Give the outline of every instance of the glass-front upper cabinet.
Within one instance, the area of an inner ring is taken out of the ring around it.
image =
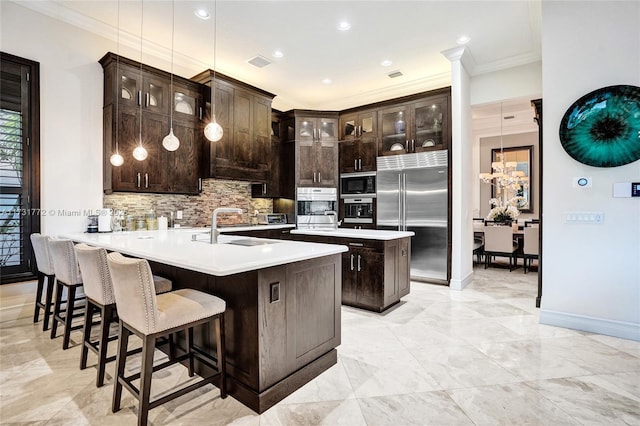
[[[435,98],[416,103],[414,107],[413,132],[415,142],[413,145],[415,151],[418,152],[433,149],[444,149],[448,130],[448,103],[446,97],[435,97]]]
[[[174,95],[173,104],[174,115],[180,116],[181,115],[188,116],[191,118],[195,117],[198,114],[197,109],[197,104],[196,97],[190,95],[184,91],[174,91]]]
[[[338,140],[338,123],[336,119],[330,119],[311,117],[300,117],[296,119],[296,140],[302,142],[308,143],[319,142],[330,142],[332,143]]]
[[[378,125],[380,130],[379,149],[379,155],[389,155],[408,152],[409,137],[407,133],[407,122],[409,119],[409,106],[400,106],[398,107],[390,108],[379,111]]]
[[[120,64],[120,105],[139,108],[142,103],[143,109],[162,114],[168,114],[169,111],[167,103],[168,97],[168,86],[165,81],[146,72],[141,73],[139,69]]]

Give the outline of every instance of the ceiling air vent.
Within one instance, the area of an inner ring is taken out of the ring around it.
[[[388,77],[393,78],[399,77],[403,75],[401,71],[397,70],[395,71],[393,71],[387,74]]]
[[[261,68],[271,64],[271,61],[270,61],[264,57],[259,55],[256,55],[256,56],[248,60],[248,64],[249,63],[259,68]]]

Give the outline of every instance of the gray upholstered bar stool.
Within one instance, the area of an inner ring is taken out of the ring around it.
[[[52,303],[53,291],[55,284],[55,273],[52,259],[49,252],[48,245],[49,237],[38,233],[33,233],[30,237],[36,261],[36,265],[38,270],[38,277],[36,293],[35,306],[33,322],[37,323],[39,320],[40,309],[44,310],[43,331],[49,330],[49,321],[52,311]],[[43,290],[45,293],[44,300],[42,300]],[[46,281],[46,291],[43,289]]]
[[[78,294],[78,290],[82,288],[83,283],[76,256],[73,243],[71,240],[49,238],[48,243],[48,247],[53,262],[56,279],[55,298],[52,322],[51,335],[51,339],[56,338],[58,323],[64,324],[63,339],[63,350],[68,349],[69,345],[71,331],[81,329],[83,324],[72,325],[73,318],[83,316],[79,311],[84,307],[77,305],[77,302],[84,299],[84,293]],[[64,289],[67,290],[66,308],[63,315],[62,306],[63,302],[62,298]]]
[[[115,360],[115,356],[107,357],[108,342],[114,340],[117,336],[109,337],[110,324],[116,320],[116,306],[112,282],[107,263],[107,253],[105,249],[94,247],[84,244],[74,245],[83,280],[84,290],[86,297],[82,347],[80,365],[80,370],[87,367],[88,350],[90,349],[98,356],[96,386],[101,387],[104,383],[106,363]],[[164,293],[172,290],[172,283],[169,279],[153,275],[154,288],[156,293]],[[93,321],[93,315],[98,310],[100,314],[100,328],[98,340],[91,341],[91,332]]]
[[[143,259],[127,258],[118,253],[111,253],[107,256],[119,317],[119,327],[117,363],[112,404],[112,412],[120,411],[122,391],[123,385],[139,400],[138,425],[147,425],[149,410],[209,383],[214,383],[219,377],[219,386],[222,399],[226,397],[224,330],[224,314],[226,307],[225,301],[215,296],[191,289],[180,289],[157,296],[153,290],[152,275],[148,262]],[[153,372],[180,361],[189,360],[189,376],[194,375],[194,357],[217,372],[217,373],[162,397],[154,401],[150,401],[151,380]],[[179,331],[185,331],[186,341],[186,354],[178,357],[171,357],[168,361],[153,367],[153,358],[156,339]],[[193,327],[214,322],[217,351],[217,361],[193,346]],[[128,338],[132,332],[143,340],[141,372],[125,377]],[[140,378],[140,385],[137,389],[133,382]]]

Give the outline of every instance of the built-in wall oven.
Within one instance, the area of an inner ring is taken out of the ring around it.
[[[359,172],[355,173],[345,173],[340,175],[340,214],[339,216],[343,223],[343,227],[356,228],[375,229],[376,172]]]
[[[337,188],[326,188],[302,187],[297,189],[296,194],[296,223],[297,227],[302,229],[317,228],[333,228],[338,220],[338,205]]]

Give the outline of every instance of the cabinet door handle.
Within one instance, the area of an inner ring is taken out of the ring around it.
[[[202,178],[198,178],[198,191],[201,192],[202,190]]]
[[[358,159],[358,170],[360,170],[361,172],[362,168],[362,159],[360,159],[362,158]]]
[[[149,177],[148,173],[145,173],[145,188],[148,188],[149,186]]]
[[[199,107],[199,120],[202,120],[203,118],[203,108],[201,107]]]
[[[145,95],[145,107],[149,107],[150,103],[150,94],[148,91]]]
[[[415,140],[415,139],[412,139],[412,149],[414,153],[416,149]]]
[[[141,184],[141,173],[137,173],[136,178],[137,178],[136,187],[140,188]]]
[[[351,268],[350,269],[352,272],[354,269],[354,256],[355,255],[351,254],[350,257],[351,264],[350,265]]]
[[[357,268],[358,271],[361,271],[361,255],[358,255]]]
[[[142,105],[142,92],[140,89],[138,92],[138,97],[137,102],[138,106]]]
[[[267,185],[268,184],[264,183],[262,185],[262,195],[266,195],[267,193]]]
[[[357,172],[358,168],[357,161],[359,160],[355,159],[354,160],[354,170],[356,170]]]

